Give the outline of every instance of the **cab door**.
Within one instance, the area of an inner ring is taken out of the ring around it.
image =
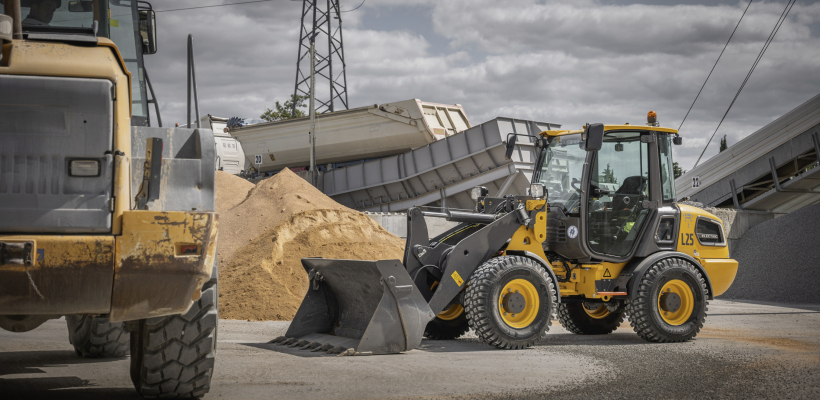
[[[650,189],[649,144],[647,140],[641,140],[642,132],[646,137],[651,137],[648,132],[632,131],[616,131],[605,133],[602,149],[596,152],[590,165],[586,210],[587,232],[587,245],[593,253],[618,258],[629,256],[650,213],[650,209],[644,207],[644,201],[649,199]]]

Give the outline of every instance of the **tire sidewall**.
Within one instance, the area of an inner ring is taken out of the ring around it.
[[[669,268],[664,270],[658,275],[650,292],[651,303],[649,304],[650,314],[656,326],[661,327],[668,335],[674,335],[687,336],[699,330],[700,319],[705,315],[706,299],[697,276],[688,268],[684,267],[677,261],[673,261],[673,265]],[[661,288],[668,282],[676,279],[685,282],[688,286],[693,295],[694,304],[692,313],[687,321],[680,325],[671,325],[664,320],[661,315],[662,310],[659,308],[658,301]]]
[[[513,340],[520,338],[528,338],[541,335],[545,331],[554,307],[550,287],[550,282],[545,280],[535,269],[539,267],[523,262],[519,259],[514,261],[514,265],[500,271],[499,276],[493,284],[490,291],[490,298],[486,300],[489,307],[490,323],[501,333]],[[535,285],[539,298],[539,309],[535,319],[529,326],[522,328],[513,328],[502,319],[502,311],[498,303],[501,291],[507,283],[516,279],[524,279]]]

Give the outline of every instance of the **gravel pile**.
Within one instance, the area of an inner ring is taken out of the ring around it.
[[[760,224],[745,233],[733,250],[732,257],[739,262],[738,274],[732,286],[719,298],[808,304],[820,304],[820,291],[817,286],[820,282],[820,235],[817,230],[820,225],[820,204],[816,204]]]

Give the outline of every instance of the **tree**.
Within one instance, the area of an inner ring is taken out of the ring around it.
[[[686,171],[681,169],[679,166],[678,162],[673,162],[673,168],[674,178],[676,179],[686,173]]]
[[[719,151],[721,152],[727,149],[728,147],[726,135],[724,135],[724,136],[721,140],[720,144],[720,148]]]
[[[606,168],[603,172],[603,177],[601,181],[601,183],[609,183],[618,184],[617,179],[614,175],[614,170],[612,170],[609,163],[608,163]]]
[[[275,111],[269,108],[259,117],[269,122],[270,122],[295,118],[306,117],[308,112],[300,110],[300,108],[308,108],[304,103],[308,96],[292,95],[290,100],[286,101],[282,106],[279,101],[275,101]],[[295,115],[292,114],[294,102],[296,105]]]

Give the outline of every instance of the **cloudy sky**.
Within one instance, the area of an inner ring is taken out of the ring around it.
[[[501,116],[559,123],[574,129],[588,122],[643,124],[648,110],[656,111],[663,126],[677,128],[747,4],[735,1],[591,0],[565,1],[499,0],[367,0],[358,10],[342,13],[349,100],[351,107],[416,98],[431,102],[463,104],[473,125]],[[165,125],[185,122],[185,45],[187,33],[194,34],[201,113],[222,116],[257,117],[276,101],[285,101],[293,92],[302,1],[276,0],[268,2],[158,13],[159,53],[146,57],[146,64],[157,93]],[[726,134],[730,145],[820,93],[820,3],[798,0],[704,156],[704,160],[717,153],[719,138]],[[683,128],[684,145],[676,148],[675,157],[684,169],[690,169],[717,125],[787,3],[754,0]],[[152,0],[155,11],[216,4],[227,4],[246,0]],[[355,8],[362,0],[340,0],[343,11]]]

